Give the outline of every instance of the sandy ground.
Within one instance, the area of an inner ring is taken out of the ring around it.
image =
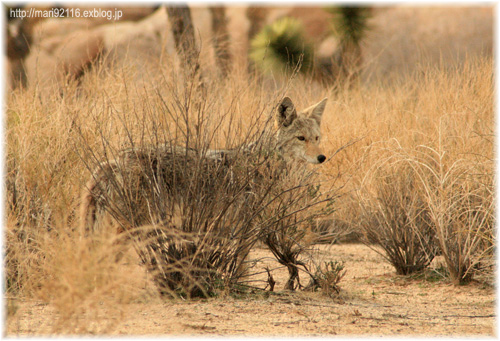
[[[347,273],[340,283],[342,293],[334,299],[319,292],[289,292],[282,289],[287,277],[286,271],[277,272],[273,275],[277,282],[275,292],[243,297],[221,297],[205,300],[192,301],[149,299],[144,302],[131,303],[120,309],[107,307],[104,303],[94,308],[95,314],[85,326],[86,331],[94,335],[125,336],[162,336],[166,335],[187,336],[367,336],[391,335],[432,336],[496,336],[495,291],[491,286],[476,282],[466,286],[456,287],[445,280],[433,281],[398,276],[380,255],[364,245],[349,244],[343,245],[321,246],[320,254],[327,260],[340,260],[345,262]],[[8,318],[4,331],[7,336],[36,336],[58,334],[57,323],[60,319],[51,305],[36,301],[19,301],[15,315]],[[153,290],[150,285],[140,290]],[[265,249],[257,251],[265,256]]]

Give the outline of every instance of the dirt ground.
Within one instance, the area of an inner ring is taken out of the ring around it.
[[[238,298],[229,296],[210,299],[189,301],[150,299],[144,302],[130,303],[118,313],[104,304],[95,308],[95,317],[85,329],[91,333],[112,336],[331,336],[378,336],[382,335],[437,336],[496,336],[495,291],[491,286],[476,282],[466,286],[457,287],[445,280],[432,281],[424,278],[409,278],[397,275],[391,266],[386,263],[380,255],[364,245],[347,244],[320,247],[320,255],[326,259],[344,261],[347,273],[340,283],[341,292],[339,297],[331,298],[319,292],[291,292],[282,290],[287,277],[286,271],[274,274],[276,285],[275,292]],[[7,336],[30,336],[53,335],[57,333],[56,321],[60,321],[52,305],[34,301],[17,302],[16,314],[8,319],[4,331]],[[153,290],[150,284],[140,290]],[[265,250],[258,250],[263,255],[267,254]]]

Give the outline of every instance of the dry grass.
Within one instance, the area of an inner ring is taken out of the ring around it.
[[[324,216],[330,209],[321,205],[330,201],[336,187],[326,182],[319,193],[314,168],[287,169],[275,166],[269,136],[261,134],[269,123],[285,88],[265,94],[265,89],[240,79],[231,79],[224,83],[206,81],[201,89],[194,80],[178,81],[184,74],[166,73],[159,76],[153,86],[129,84],[129,70],[124,68],[118,73],[108,73],[97,67],[79,84],[71,82],[61,85],[61,93],[49,98],[42,95],[35,89],[17,91],[8,97],[8,185],[7,275],[9,296],[36,297],[52,303],[61,317],[55,325],[54,332],[85,333],[101,333],[114,326],[105,326],[103,330],[94,330],[85,323],[100,318],[92,315],[93,307],[103,301],[114,306],[118,315],[124,310],[122,305],[138,298],[137,292],[130,291],[129,279],[121,274],[120,245],[130,239],[160,292],[169,296],[210,296],[232,288],[239,282],[246,286],[249,269],[260,260],[245,260],[246,255],[259,238],[287,253],[278,261],[291,269],[289,288],[299,287],[299,268],[307,273],[312,260],[308,251],[314,238],[303,230],[317,217]],[[124,148],[132,151],[133,167],[107,174],[113,195],[104,199],[111,202],[109,213],[119,223],[132,225],[120,236],[106,223],[98,234],[88,235],[78,229],[79,194],[93,171],[101,162],[116,159]],[[184,159],[178,156],[157,166],[173,165],[174,169],[159,171],[142,163],[163,150],[165,143],[203,151],[209,148],[236,148],[229,167],[217,159]],[[170,180],[172,174],[179,183],[172,188],[162,187],[159,179]],[[261,140],[260,146],[249,153],[238,146]],[[311,103],[311,99],[299,98],[301,106]],[[123,175],[122,183],[112,179],[119,174]],[[138,181],[143,181],[138,193],[134,191]],[[276,234],[286,238],[272,239]]]
[[[358,200],[361,212],[358,222],[360,229],[364,233],[365,241],[370,245],[381,246],[387,259],[394,267],[398,274],[406,275],[424,270],[433,260],[438,250],[437,245],[436,233],[433,229],[429,212],[426,203],[419,190],[419,180],[407,165],[395,162],[374,172],[368,181],[375,184],[374,192],[367,190],[360,190]]]
[[[125,260],[116,261],[115,240],[120,237],[112,233],[104,234],[99,243],[79,234],[76,214],[81,190],[97,160],[113,159],[118,151],[135,143],[154,145],[171,139],[186,143],[188,128],[203,148],[234,147],[255,137],[283,93],[295,100],[297,107],[303,107],[324,97],[330,97],[322,122],[324,155],[336,155],[318,168],[322,194],[341,188],[343,196],[334,202],[335,211],[330,217],[354,227],[360,226],[360,200],[376,207],[380,201],[380,186],[388,186],[385,191],[401,189],[408,174],[399,172],[397,165],[406,164],[404,169],[413,171],[411,182],[415,190],[405,195],[418,194],[418,206],[423,204],[454,282],[461,283],[492,259],[494,213],[493,188],[494,160],[493,62],[491,57],[477,57],[455,67],[422,66],[419,72],[398,82],[342,87],[332,91],[299,76],[284,84],[248,79],[239,71],[222,82],[205,74],[208,89],[201,95],[195,92],[196,87],[165,66],[158,75],[144,75],[144,82],[129,82],[131,73],[126,67],[110,72],[97,67],[78,83],[69,82],[61,87],[61,93],[43,97],[36,88],[9,93],[7,97],[7,217],[6,258],[7,294],[11,297],[34,297],[53,304],[59,317],[53,332],[78,333],[105,333],[113,329],[113,325],[92,329],[99,316],[92,315],[92,308],[99,303],[112,306],[117,317],[126,312],[127,303],[136,300],[152,300],[156,293],[146,297],[123,272]],[[267,221],[269,226],[281,226],[276,230],[263,228],[262,240],[279,247],[272,251],[281,262],[291,264],[289,288],[301,286],[294,276],[300,271],[313,271],[320,260],[306,258],[312,239],[309,229],[296,227],[311,226],[310,218],[316,218],[314,210],[301,216],[301,210],[286,205],[292,200],[301,207],[309,207],[304,193],[312,194],[306,186],[297,191],[299,200],[292,195],[279,196]],[[324,288],[336,288],[337,282],[325,275]],[[391,174],[393,178],[372,176],[376,174]],[[274,187],[280,194],[292,192]],[[9,306],[9,312],[15,315],[15,307]],[[217,133],[206,138],[209,131]],[[340,147],[350,145],[337,153]]]
[[[457,283],[468,280],[475,263],[491,263],[491,258],[481,260],[483,254],[492,251],[488,245],[494,244],[492,229],[494,218],[493,184],[494,162],[493,158],[494,142],[493,79],[492,62],[490,58],[480,58],[468,61],[462,66],[429,68],[404,82],[368,89],[364,88],[340,93],[340,101],[336,103],[340,112],[344,109],[338,121],[339,125],[329,135],[339,139],[339,144],[345,143],[354,136],[365,137],[339,156],[337,165],[340,175],[351,177],[350,185],[357,200],[346,200],[351,216],[338,218],[349,219],[356,226],[363,226],[359,218],[370,212],[371,217],[364,224],[374,239],[373,233],[379,236],[379,245],[390,239],[404,248],[419,239],[415,247],[423,247],[424,265],[431,259],[435,249],[416,232],[431,229],[436,236],[441,253],[445,254],[450,275]],[[384,232],[375,228],[383,225],[389,235],[383,236]],[[409,257],[411,250],[403,251],[403,258]],[[411,239],[401,233],[413,235]],[[410,266],[415,264],[407,258]],[[337,205],[342,205],[341,199]]]

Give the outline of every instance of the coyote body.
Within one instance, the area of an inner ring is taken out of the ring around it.
[[[83,191],[80,209],[80,219],[82,232],[86,234],[112,221],[118,222],[118,229],[122,231],[136,227],[176,221],[174,215],[178,214],[179,200],[198,200],[199,196],[205,200],[212,201],[212,215],[220,214],[216,210],[225,210],[230,203],[224,203],[223,193],[217,196],[213,194],[215,188],[234,193],[238,191],[249,191],[249,187],[259,181],[259,175],[249,175],[238,164],[254,154],[257,143],[230,150],[198,150],[166,144],[145,148],[131,148],[121,151],[115,159],[103,162],[97,166]],[[326,160],[319,147],[321,118],[326,104],[326,99],[298,113],[289,97],[285,97],[278,106],[275,116],[278,127],[270,150],[284,163],[303,161],[318,165]],[[192,178],[202,179],[194,188]],[[239,202],[240,207],[252,204]],[[156,209],[154,205],[159,205],[162,209]]]

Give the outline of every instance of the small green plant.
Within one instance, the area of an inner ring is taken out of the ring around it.
[[[321,289],[323,293],[329,296],[336,295],[340,293],[340,288],[338,285],[346,273],[344,262],[334,261],[328,261],[330,262],[325,262],[321,265],[317,266],[315,274],[312,277],[312,282],[309,286],[313,289]]]
[[[429,267],[424,270],[420,272],[415,273],[411,275],[410,276],[411,279],[420,280],[422,280],[426,282],[433,283],[441,281],[449,277],[449,272],[444,264],[439,264],[437,267],[433,268],[434,267]]]

